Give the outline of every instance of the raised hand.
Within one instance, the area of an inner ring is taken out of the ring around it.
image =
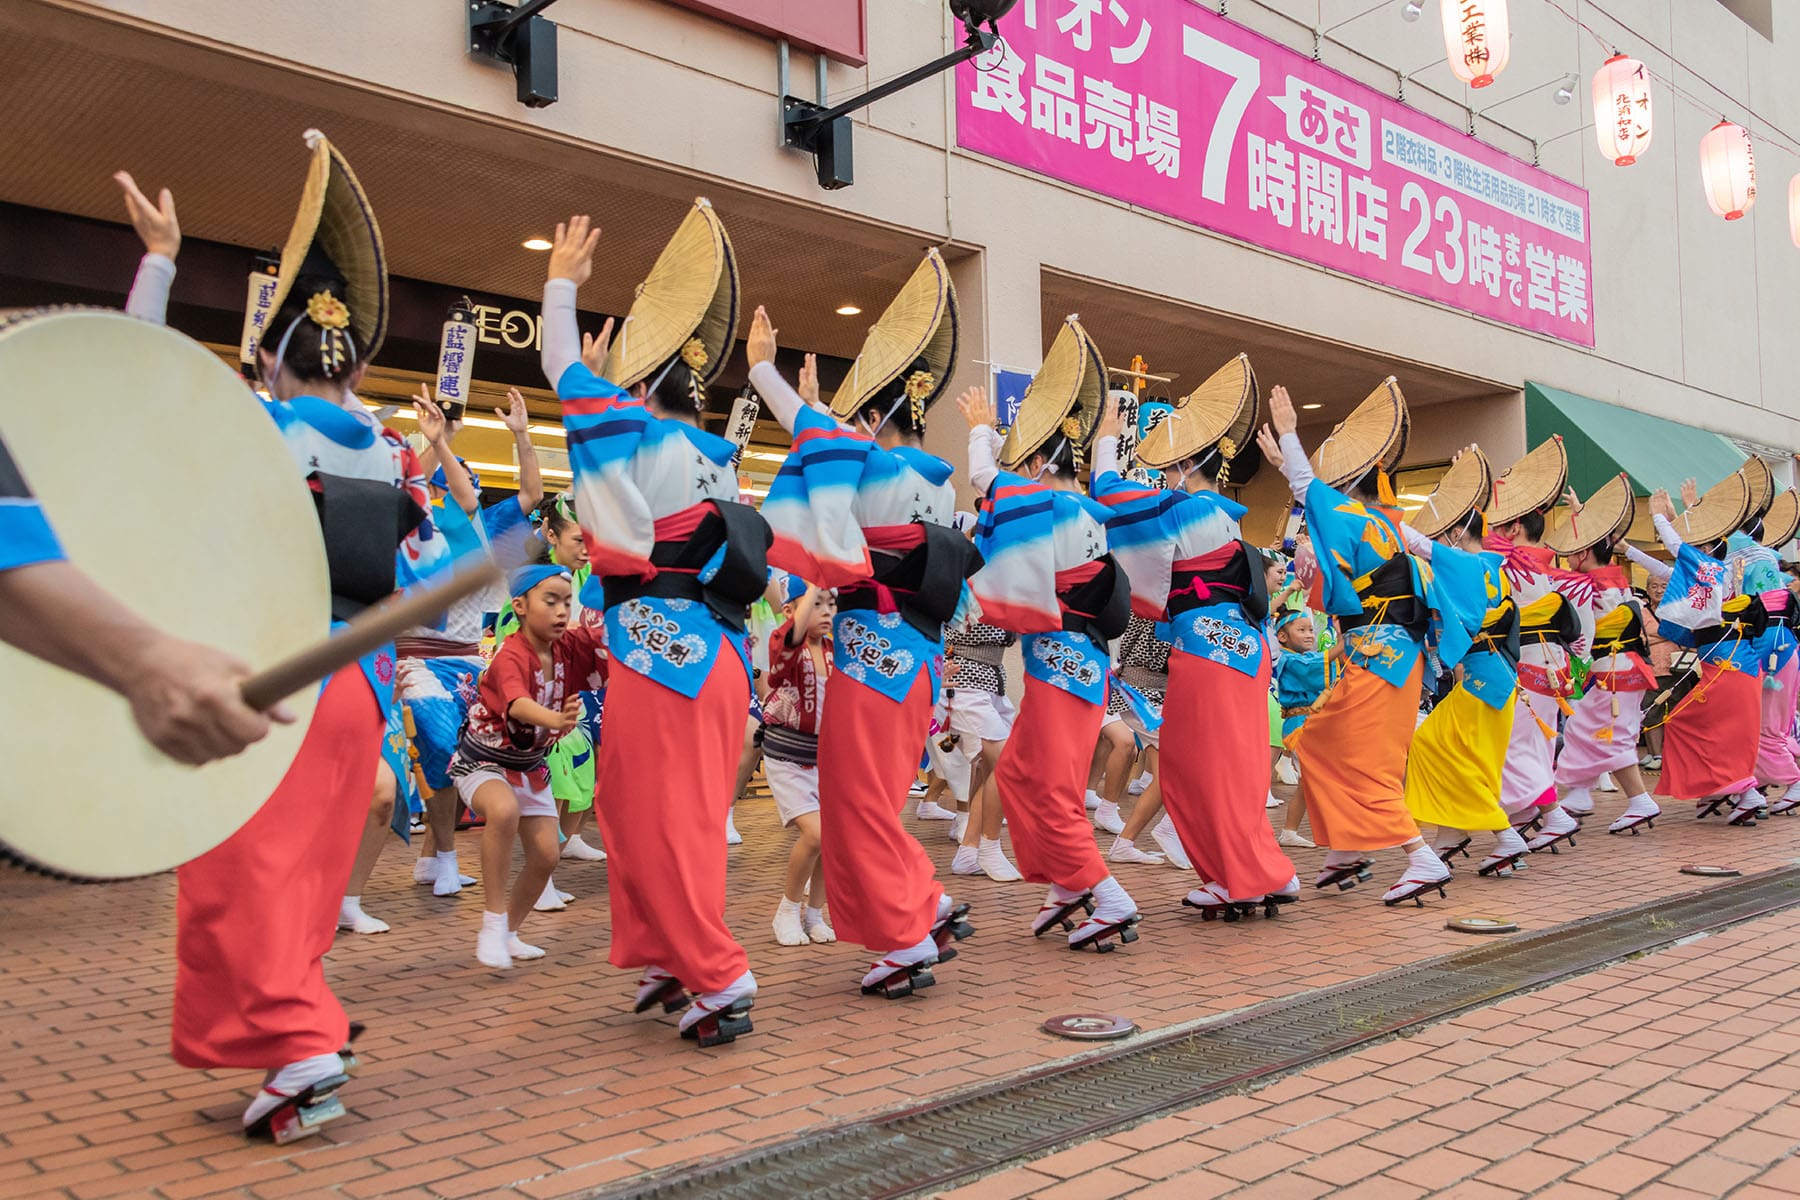
[[[515,387],[508,390],[509,407],[505,409],[495,408],[495,414],[515,437],[527,434],[530,419],[523,396]]]
[[[1264,424],[1256,433],[1256,443],[1267,461],[1273,466],[1280,469],[1284,457],[1277,437],[1269,425]]]
[[[1573,487],[1568,487],[1563,494],[1563,501],[1569,506],[1572,516],[1578,516],[1582,509],[1582,505]]]
[[[1105,400],[1100,418],[1095,433],[1096,442],[1102,438],[1116,438],[1120,436],[1123,426],[1119,397],[1109,394]]]
[[[816,354],[808,353],[805,357],[804,364],[799,374],[796,390],[806,404],[817,407],[820,403],[821,397]]]
[[[1649,508],[1654,516],[1660,516],[1672,521],[1675,515],[1672,501],[1666,489],[1658,489],[1649,497]]]
[[[177,256],[181,241],[181,234],[171,191],[167,188],[161,189],[155,205],[144,195],[129,172],[119,171],[113,177],[122,189],[129,218],[148,251],[173,259]]]
[[[593,255],[601,235],[601,230],[593,225],[588,215],[577,215],[570,218],[568,222],[558,224],[550,253],[547,274],[547,279],[569,279],[579,287],[591,276]]]
[[[600,375],[610,348],[610,342],[615,325],[614,318],[607,317],[598,335],[583,334],[581,358],[584,366],[596,376]]]
[[[777,333],[764,307],[759,305],[754,313],[751,328],[746,340],[746,352],[749,366],[753,367],[762,363],[773,361],[778,348]]]
[[[983,388],[976,386],[966,390],[956,400],[957,405],[971,429],[996,426],[998,414],[996,407]]]
[[[1281,385],[1277,385],[1272,388],[1269,396],[1270,422],[1278,438],[1297,431],[1297,414],[1287,389]]]
[[[441,408],[431,398],[429,385],[421,383],[419,394],[414,401],[420,431],[428,443],[435,445],[446,439],[449,431],[448,423]]]
[[[1699,501],[1700,497],[1696,479],[1688,478],[1681,484],[1680,493],[1684,509],[1694,507]]]

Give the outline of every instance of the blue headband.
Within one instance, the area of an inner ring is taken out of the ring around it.
[[[1278,632],[1301,617],[1309,615],[1305,608],[1295,608],[1289,610],[1277,619],[1275,628]]]
[[[785,603],[795,603],[804,597],[810,588],[807,581],[795,574],[788,574],[783,593]]]
[[[566,568],[547,564],[525,566],[514,570],[509,577],[510,594],[513,599],[523,596],[542,583],[553,578],[571,579],[571,574]]]

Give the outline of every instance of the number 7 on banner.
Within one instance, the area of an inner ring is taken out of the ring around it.
[[[1231,157],[1242,121],[1260,84],[1261,61],[1251,54],[1221,42],[1192,27],[1184,27],[1184,52],[1186,56],[1229,77],[1231,86],[1217,113],[1208,141],[1204,160],[1201,193],[1206,200],[1221,204],[1226,202]]]

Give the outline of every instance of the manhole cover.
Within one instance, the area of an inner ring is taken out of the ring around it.
[[[1708,877],[1738,877],[1741,873],[1738,869],[1722,866],[1689,864],[1681,867],[1680,872],[1686,875]]]
[[[1044,1022],[1043,1029],[1047,1032],[1061,1037],[1079,1040],[1107,1040],[1126,1036],[1136,1030],[1135,1023],[1118,1016],[1098,1014],[1074,1014],[1052,1017]]]
[[[1502,934],[1516,932],[1520,929],[1517,923],[1499,918],[1472,916],[1473,917],[1452,918],[1446,922],[1446,928],[1455,931],[1473,934]]]

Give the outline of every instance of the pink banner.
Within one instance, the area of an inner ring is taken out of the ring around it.
[[[1186,0],[1023,0],[1002,23],[1005,46],[958,71],[958,144],[977,152],[1288,255],[1528,330],[1593,346],[1587,193]]]

